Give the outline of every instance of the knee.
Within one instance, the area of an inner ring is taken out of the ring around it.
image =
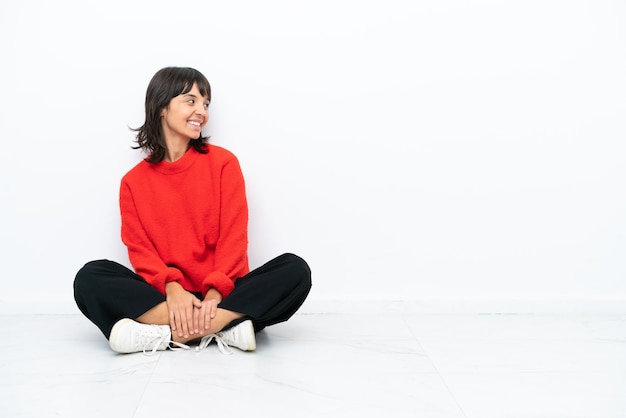
[[[86,291],[89,291],[90,285],[94,283],[94,278],[98,276],[98,272],[102,270],[102,265],[108,261],[106,260],[95,260],[87,263],[81,268],[80,268],[75,277],[73,286],[75,295],[77,295]]]
[[[91,261],[86,263],[82,268],[80,268],[76,275],[76,279],[74,280],[79,280],[89,276],[92,276],[99,267],[105,260],[94,260],[96,261]]]
[[[306,261],[299,256],[292,253],[286,253],[281,256],[288,265],[292,275],[295,279],[301,282],[301,285],[310,288],[311,286],[311,271],[310,267]]]

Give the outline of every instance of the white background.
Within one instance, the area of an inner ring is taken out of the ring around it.
[[[1,311],[73,312],[72,283],[76,271],[89,259],[110,258],[129,265],[119,234],[118,189],[120,177],[143,157],[133,146],[131,127],[142,125],[145,88],[153,74],[163,66],[193,66],[205,74],[214,88],[207,135],[239,156],[247,182],[250,210],[251,268],[287,250],[303,256],[312,265],[314,285],[307,306],[331,300],[443,302],[468,301],[584,302],[619,303],[626,300],[626,163],[626,1],[188,1],[91,1],[0,0],[0,125],[2,137],[1,188]]]

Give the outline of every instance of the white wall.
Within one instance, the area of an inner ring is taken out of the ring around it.
[[[626,188],[626,123],[626,3],[622,1],[250,1],[88,1],[2,0],[0,7],[0,124],[4,154],[0,164],[2,205],[0,209],[2,281],[0,312],[73,312],[72,283],[75,272],[88,260],[107,257],[128,264],[120,239],[117,200],[119,178],[143,156],[130,148],[134,137],[127,127],[142,124],[144,92],[151,76],[164,65],[194,66],[210,79],[214,91],[209,132],[213,142],[238,154],[247,180],[251,217],[250,231],[252,267],[284,251],[294,251],[310,261],[315,284],[307,306],[328,300],[518,300],[537,301],[586,299],[623,302],[626,298]]]

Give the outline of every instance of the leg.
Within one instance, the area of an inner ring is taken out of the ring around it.
[[[98,260],[87,263],[78,273],[74,283],[74,291],[76,303],[85,316],[98,326],[108,340],[113,325],[123,318],[130,318],[144,324],[169,325],[169,314],[164,296],[146,282],[134,272],[119,264],[108,260]],[[184,343],[221,330],[228,324],[244,315],[218,308],[216,316],[211,323],[211,328],[186,338],[172,335],[174,341]]]
[[[136,318],[165,301],[165,297],[131,270],[117,263],[107,260],[98,260],[87,263],[77,274],[74,283],[74,296],[78,307],[84,315],[94,323],[108,339],[114,324],[122,318]]]
[[[252,319],[256,332],[267,326],[288,320],[300,307],[305,300],[311,288],[311,272],[309,267],[303,259],[290,253],[279,256],[235,282],[235,289],[219,304],[220,308],[235,312],[243,312],[247,318]],[[237,324],[240,319],[232,322],[227,327]]]

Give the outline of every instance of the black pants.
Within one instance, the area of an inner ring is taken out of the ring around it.
[[[306,299],[311,287],[311,272],[306,262],[296,255],[287,253],[272,260],[235,281],[235,289],[217,306],[232,311],[242,313],[253,322],[256,332],[267,326],[285,321],[293,315]],[[74,283],[74,297],[78,307],[84,315],[96,325],[108,340],[113,325],[122,318],[136,319],[147,311],[166,300],[164,295],[147,283],[138,275],[121,264],[107,260],[96,260],[88,263],[77,273]],[[242,320],[229,324],[226,328],[231,327]],[[201,300],[203,295],[196,294]]]

